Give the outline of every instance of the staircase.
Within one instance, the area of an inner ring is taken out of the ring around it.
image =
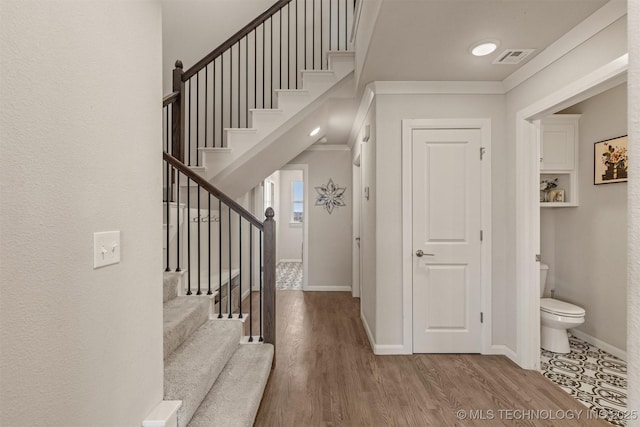
[[[173,72],[173,92],[163,99],[164,250],[165,262],[164,294],[164,404],[156,416],[161,422],[151,421],[143,426],[249,426],[253,424],[273,364],[276,341],[275,326],[275,226],[273,209],[267,208],[264,220],[257,219],[247,201],[243,206],[237,199],[316,141],[308,137],[307,123],[331,97],[353,97],[354,54],[347,50],[355,0],[278,0],[274,5],[185,72],[179,60]]]
[[[242,343],[244,321],[235,319],[211,319],[213,296],[179,296],[180,273],[165,273],[164,284],[164,388],[165,400],[178,400],[183,402],[177,413],[177,425],[181,427],[220,426],[252,426],[271,369],[274,353],[274,345],[259,343]]]
[[[274,108],[252,109],[248,110],[248,128],[225,128],[223,132],[223,147],[199,147],[197,151],[199,167],[192,168],[219,188],[224,188],[226,193],[236,197],[245,193],[267,176],[295,157],[316,141],[306,135],[310,130],[302,129],[303,138],[298,135],[289,138],[291,131],[306,118],[316,112],[327,99],[341,97],[353,97],[353,90],[354,53],[346,51],[333,51],[326,54],[328,66],[327,70],[301,70],[301,89],[276,89],[273,103]]]

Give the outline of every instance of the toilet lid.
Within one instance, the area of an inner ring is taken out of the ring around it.
[[[578,306],[565,302],[550,298],[542,298],[540,301],[540,307],[542,311],[552,314],[556,314],[561,316],[574,317],[581,317],[585,315],[585,310]]]

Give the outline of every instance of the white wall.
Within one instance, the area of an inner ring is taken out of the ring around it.
[[[628,283],[627,287],[628,307],[633,308],[627,312],[627,333],[628,375],[627,408],[640,408],[640,308],[640,254],[640,178],[640,162],[631,162],[629,166],[630,179],[628,186]],[[629,154],[631,158],[640,158],[640,3],[631,1],[628,5],[629,36],[629,48],[630,60],[628,78],[628,118],[629,140]],[[626,423],[630,427],[636,427],[640,425],[640,419],[634,419]]]
[[[309,211],[307,216],[308,222],[308,290],[351,290],[351,254],[352,198],[351,171],[351,159],[349,150],[331,151],[305,151],[290,162],[290,164],[308,164],[307,194],[309,198],[308,203]],[[328,184],[330,177],[335,184],[347,188],[343,198],[347,206],[335,208],[331,215],[320,206],[315,206],[317,191],[313,188]],[[281,215],[280,228],[285,220]]]
[[[0,159],[0,261],[0,410],[3,425],[58,426],[139,426],[147,414],[163,399],[162,310],[161,88],[161,12],[159,3],[152,1],[120,2],[103,1],[83,2],[0,2],[0,110],[0,142],[2,155]],[[93,270],[93,232],[121,230],[121,263]]]
[[[579,182],[580,203],[579,208],[555,209],[543,209],[548,215],[541,222],[541,230],[549,226],[554,230],[553,234],[541,232],[541,245],[549,236],[554,249],[552,282],[555,286],[555,297],[578,305],[586,309],[585,322],[579,330],[622,350],[626,349],[627,220],[627,183],[593,185],[594,143],[627,134],[627,88],[625,83],[610,90],[572,107],[561,113],[582,114],[579,124]],[[542,252],[544,261],[548,255]]]
[[[293,181],[303,181],[303,170],[280,170],[280,176],[278,212],[279,221],[278,223],[276,244],[278,247],[278,254],[277,263],[286,260],[293,260],[302,261],[303,223],[291,223],[292,196],[292,185]]]
[[[504,344],[506,337],[504,322],[507,310],[506,290],[510,285],[505,274],[504,262],[508,249],[505,245],[507,236],[502,225],[505,220],[507,199],[505,194],[506,180],[506,141],[503,134],[504,126],[504,95],[389,95],[385,94],[376,96],[376,161],[375,165],[376,247],[376,259],[386,261],[376,263],[377,296],[376,329],[375,338],[378,345],[403,345],[402,271],[402,244],[401,123],[402,119],[437,118],[491,118],[493,208],[493,275],[492,288],[493,344]]]
[[[185,70],[193,65],[275,3],[275,0],[162,0],[163,74],[164,94],[171,92],[172,70],[177,59],[182,60]]]

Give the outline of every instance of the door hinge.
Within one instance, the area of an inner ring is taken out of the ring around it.
[[[541,260],[541,256],[540,254],[536,254],[535,256],[535,260],[536,262],[540,262]]]
[[[480,230],[480,241],[483,241],[483,230]]]
[[[480,147],[480,159],[483,160],[483,157],[486,152],[486,148],[484,147]]]
[[[480,315],[480,322],[483,323],[483,312],[481,312]]]

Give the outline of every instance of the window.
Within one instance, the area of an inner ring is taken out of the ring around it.
[[[296,223],[302,223],[304,214],[304,185],[302,181],[292,181],[292,198],[291,196],[292,203],[292,209],[291,222]]]

